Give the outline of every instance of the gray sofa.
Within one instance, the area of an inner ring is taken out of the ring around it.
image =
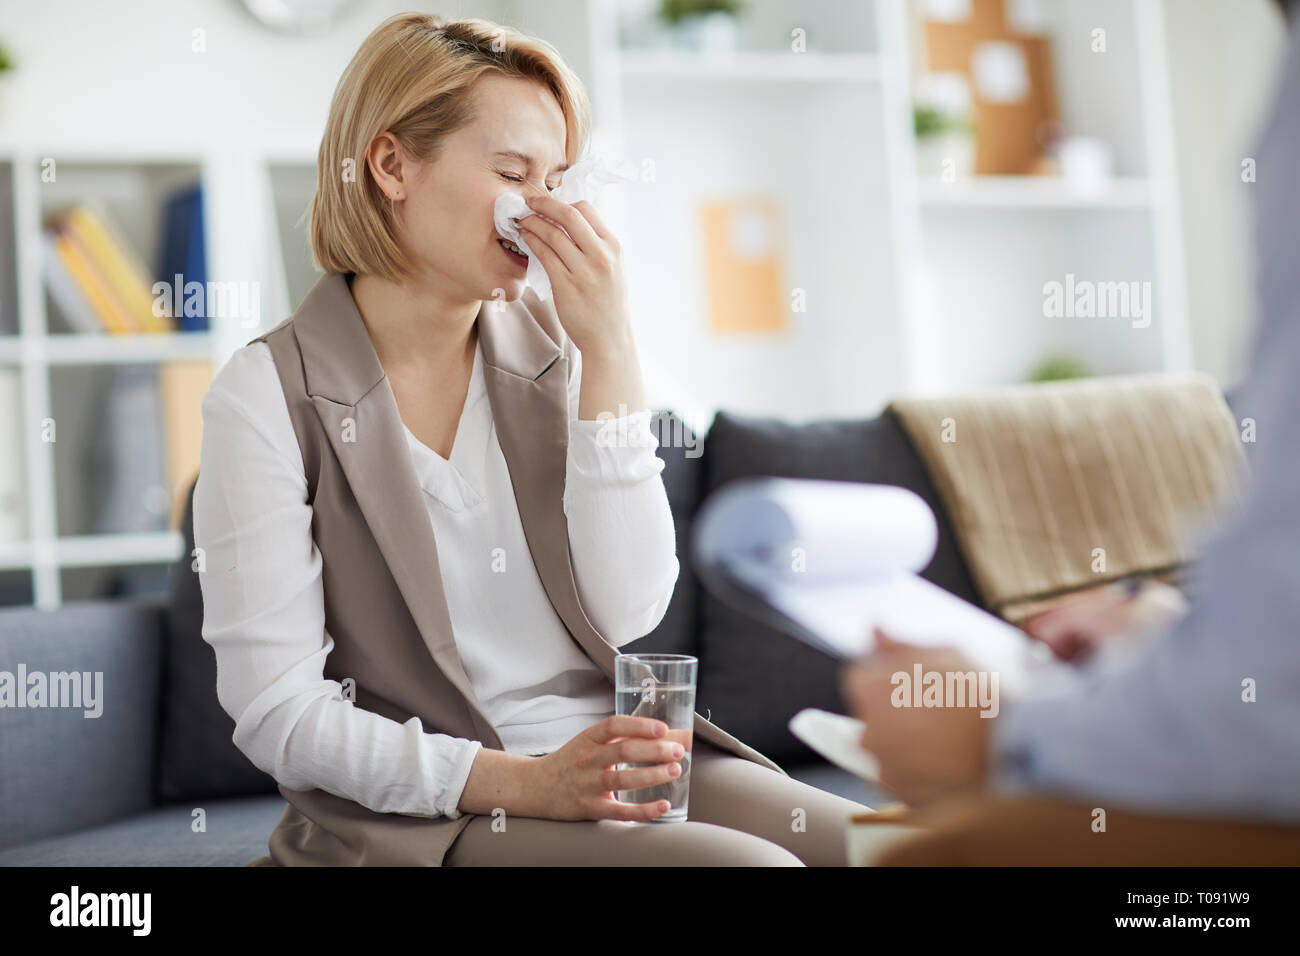
[[[0,671],[103,671],[103,713],[95,719],[71,709],[0,709],[0,865],[239,865],[267,852],[267,838],[285,806],[271,779],[251,765],[232,744],[233,722],[215,699],[215,657],[200,635],[202,609],[197,577],[190,569],[191,515],[186,513],[187,555],[172,569],[169,596],[71,603],[51,613],[27,608],[0,610]],[[761,474],[885,483],[909,487],[930,502],[940,520],[940,545],[925,577],[975,603],[979,601],[931,482],[900,426],[891,417],[792,424],[720,413],[699,444],[678,419],[664,412],[656,416],[665,481],[676,522],[682,568],[672,603],[659,627],[626,649],[696,654],[700,661],[697,710],[779,762],[796,778],[871,805],[886,799],[861,781],[821,759],[787,731],[788,718],[807,705],[844,713],[834,661],[703,592],[686,562],[692,516],[706,495],[735,478]]]

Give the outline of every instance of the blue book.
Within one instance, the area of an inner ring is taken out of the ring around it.
[[[175,283],[177,274],[183,277],[176,298],[183,303],[185,285],[197,281],[206,289],[207,271],[202,203],[202,184],[197,182],[174,192],[165,202],[159,278],[167,283]],[[186,316],[183,312],[175,318],[175,330],[186,332],[205,331],[209,329],[208,315],[204,314]]]

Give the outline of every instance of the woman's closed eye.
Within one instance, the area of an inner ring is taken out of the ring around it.
[[[514,182],[522,184],[526,181],[522,177],[512,176],[505,173],[500,173],[501,176],[508,181]],[[547,184],[548,191],[553,191],[559,186],[552,186]]]

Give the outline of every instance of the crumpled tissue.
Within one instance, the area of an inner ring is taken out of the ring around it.
[[[571,205],[580,201],[594,201],[597,187],[609,183],[634,181],[637,177],[634,163],[626,160],[616,161],[601,153],[592,153],[577,162],[563,174],[560,186],[551,192],[551,196]],[[520,246],[529,256],[525,283],[532,286],[540,300],[545,301],[551,296],[551,285],[542,263],[532,252],[514,220],[541,214],[527,206],[523,196],[513,192],[507,192],[497,197],[494,208],[494,223],[499,234]]]

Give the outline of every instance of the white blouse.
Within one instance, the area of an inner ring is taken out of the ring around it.
[[[341,683],[323,678],[323,665],[334,644],[325,628],[321,554],[314,545],[302,458],[269,346],[259,341],[237,350],[204,395],[201,467],[194,500],[194,536],[206,564],[199,578],[204,602],[203,637],[217,653],[219,701],[236,722],[233,740],[255,765],[290,789],[323,789],[377,811],[453,818],[480,741],[424,732],[417,716],[401,724],[344,700]],[[431,520],[454,639],[475,694],[510,753],[547,754],[614,711],[612,685],[569,634],[545,593],[528,548],[486,392],[480,343],[450,458],[445,460],[405,429],[412,460]],[[571,430],[563,500],[579,597],[593,625],[615,647],[651,632],[666,612],[679,570],[673,524],[648,409],[609,421],[579,420],[580,356],[568,381]],[[605,426],[628,438],[616,444],[597,440]]]

